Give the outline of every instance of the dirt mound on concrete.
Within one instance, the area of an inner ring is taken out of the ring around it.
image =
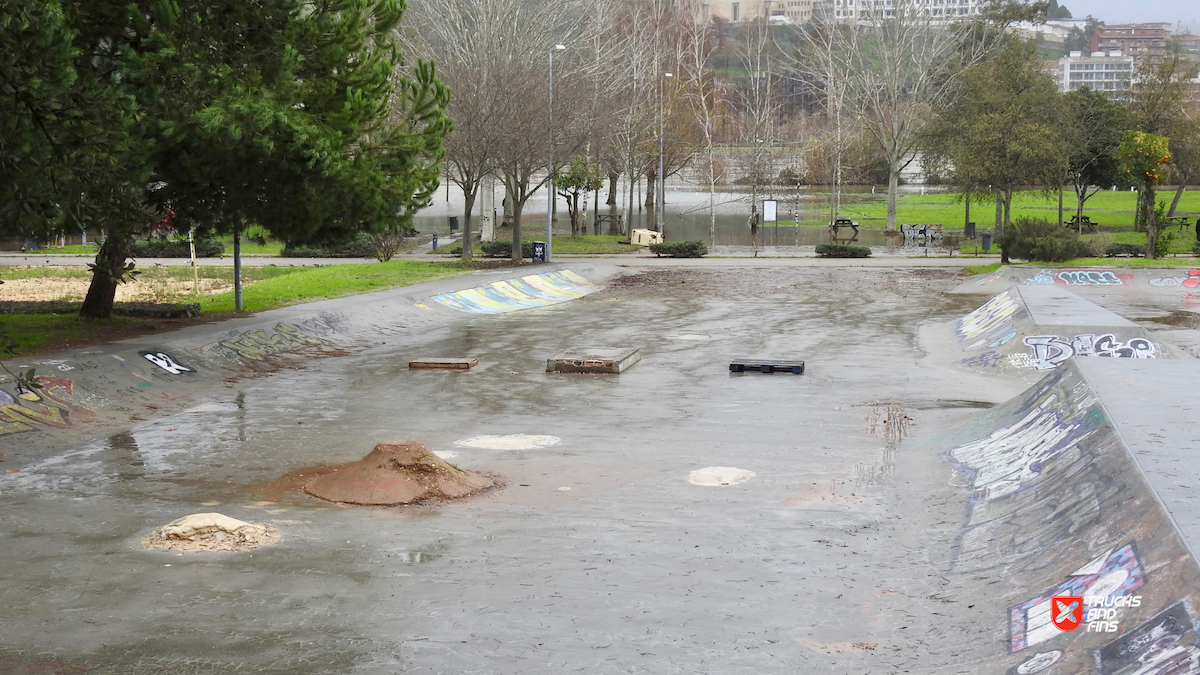
[[[309,494],[329,501],[363,505],[401,505],[429,499],[442,499],[463,497],[494,486],[494,482],[488,477],[459,469],[436,455],[422,444],[412,441],[391,441],[380,443],[362,460],[340,466],[332,472],[310,481],[303,489]]]
[[[151,533],[141,541],[146,548],[152,548],[187,551],[240,551],[278,542],[280,538],[277,529],[269,525],[250,524],[218,513],[202,513],[185,516]]]

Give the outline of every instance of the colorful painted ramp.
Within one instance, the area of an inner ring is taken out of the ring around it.
[[[551,305],[579,298],[602,289],[569,269],[505,280],[456,292],[432,296],[432,300],[448,308],[464,312],[482,314],[496,314]]]
[[[1188,546],[1189,533],[1175,522],[1189,513],[1191,488],[1200,487],[1194,469],[1171,480],[1148,459],[1159,452],[1154,437],[1174,423],[1138,412],[1135,419],[1113,419],[1104,400],[1128,397],[1120,383],[1145,380],[1145,368],[1189,369],[1182,386],[1200,376],[1200,362],[1152,363],[1095,359],[1067,363],[1016,398],[980,416],[944,454],[968,498],[949,573],[971,579],[1004,579],[992,603],[991,621],[1007,624],[1007,641],[989,672],[1128,675],[1200,673],[1200,649],[1195,632],[1200,609],[1200,570]],[[1178,404],[1177,393],[1154,385],[1140,387],[1139,401],[1153,409],[1167,410]],[[1078,602],[1080,626],[1069,631],[1060,627],[1071,602]],[[1121,429],[1145,428],[1147,441],[1131,447]],[[1158,491],[1148,471],[1163,485],[1184,483],[1190,488],[1174,494]],[[1098,390],[1091,381],[1100,371],[1118,372]],[[1181,431],[1195,440],[1196,422]]]
[[[953,323],[955,364],[971,370],[1019,376],[1029,381],[1064,364],[1073,356],[1147,359],[1188,357],[1175,347],[1156,340],[1149,332],[1130,321],[1063,288],[1042,286],[1029,287],[1015,286],[1002,291],[976,310]]]

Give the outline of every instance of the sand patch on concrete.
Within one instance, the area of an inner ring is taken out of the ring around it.
[[[185,551],[244,551],[279,542],[280,538],[278,530],[273,526],[247,523],[218,513],[200,513],[183,517],[155,531],[143,538],[142,543],[145,548]]]
[[[560,442],[559,438],[547,435],[512,434],[508,435],[488,435],[478,436],[454,442],[456,446],[466,448],[498,450],[525,450],[549,447]]]
[[[690,472],[688,482],[694,485],[709,487],[728,486],[743,483],[756,476],[755,472],[731,467],[707,467]]]
[[[390,441],[377,444],[373,450],[361,460],[340,466],[306,484],[303,491],[316,497],[335,502],[362,505],[385,506],[408,504],[419,501],[460,498],[493,487],[496,483],[488,477],[460,469],[447,462],[423,445],[414,441]]]

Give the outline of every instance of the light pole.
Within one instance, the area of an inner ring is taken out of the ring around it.
[[[548,51],[549,59],[548,80],[549,154],[547,185],[547,234],[545,256],[545,262],[550,263],[552,254],[552,228],[553,224],[554,190],[553,179],[554,157],[553,145],[554,141],[553,118],[553,55],[555,51],[566,49],[565,45],[557,44]],[[520,225],[514,223],[515,227]]]
[[[664,209],[663,202],[665,195],[664,156],[663,134],[664,128],[663,109],[664,89],[665,79],[673,77],[672,72],[664,72],[660,78],[659,97],[659,147],[658,186],[659,192],[656,219],[656,231],[663,232],[663,221]]]

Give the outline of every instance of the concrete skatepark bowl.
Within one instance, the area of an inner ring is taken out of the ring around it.
[[[1188,309],[1184,296],[1076,294],[1170,348],[1149,358],[1068,358],[1043,372],[1014,366],[1012,341],[1042,334],[1048,307],[1085,307],[1069,296],[1019,296],[1031,318],[999,355],[1012,369],[968,365],[955,325],[1020,281],[976,283],[952,271],[906,268],[629,268],[587,263],[528,280],[503,271],[257,315],[238,322],[23,362],[57,378],[40,401],[19,398],[4,384],[0,489],[0,672],[121,673],[793,673],[1180,673],[1200,670],[1196,655],[1197,586],[1188,469],[1196,441],[1184,392],[1193,381],[1192,334],[1139,319]],[[280,483],[280,477],[315,465],[351,462],[388,437],[414,439],[457,466],[502,477],[506,486],[455,504],[352,508],[320,501]],[[140,539],[160,524],[204,510],[279,528],[282,542],[242,553],[145,550]],[[1063,591],[1110,599],[1139,594],[1141,605],[1117,610],[1122,633],[1050,633],[1044,623],[1048,594]],[[566,377],[545,372],[546,358],[578,344],[639,345],[642,361],[618,377]],[[728,373],[729,357],[746,354],[805,358],[802,377],[746,377]],[[408,361],[433,353],[478,358],[470,371],[410,370]],[[1117,321],[1082,323],[1099,336]]]

